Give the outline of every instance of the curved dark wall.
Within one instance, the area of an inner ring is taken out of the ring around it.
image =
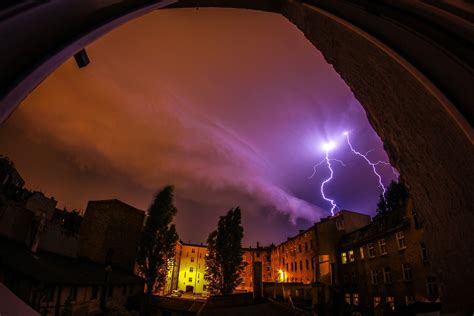
[[[445,47],[417,31],[411,30],[411,48],[398,47],[389,33],[390,25],[381,23],[379,11],[365,15],[364,20],[373,18],[378,30],[375,35],[363,25],[359,25],[378,39],[347,22],[353,18],[356,25],[360,18],[344,10],[344,19],[319,8],[298,1],[286,0],[181,0],[172,7],[210,6],[254,9],[281,13],[301,29],[304,34],[325,57],[346,82],[365,109],[371,123],[384,142],[385,147],[393,165],[398,169],[410,189],[417,210],[424,223],[427,240],[434,266],[443,285],[444,307],[446,311],[467,311],[474,300],[474,241],[472,237],[474,228],[473,182],[474,178],[474,135],[472,127],[468,122],[472,114],[472,72],[468,60],[461,60],[459,50],[447,51]],[[115,26],[112,13],[98,23],[96,29],[89,27],[78,33],[68,33],[68,37],[56,41],[49,39],[36,63],[31,63],[20,72],[10,72],[3,79],[0,112],[3,121],[26,95],[63,61],[88,44],[95,38]],[[144,10],[142,5],[132,9],[128,8],[118,15],[124,22],[134,16],[123,16],[135,10]],[[472,31],[462,18],[459,24],[454,23],[452,29]],[[428,54],[431,49],[433,62],[424,62],[415,53]],[[463,67],[448,67],[443,78],[443,59]],[[15,60],[13,55],[10,61],[0,58],[0,68]],[[40,19],[36,27],[40,29],[49,22]],[[326,6],[329,1],[315,1],[316,5]],[[0,36],[5,30],[5,20],[0,25]],[[347,0],[332,0],[336,4],[347,4]],[[40,43],[43,35],[40,31],[37,39]],[[403,29],[410,32],[409,27],[398,25]],[[32,36],[24,33],[22,38],[27,39]],[[6,48],[2,44],[0,57]],[[29,51],[25,45],[23,53]],[[453,86],[450,81],[459,82]],[[457,19],[450,14],[449,19]],[[466,43],[460,42],[459,48]]]

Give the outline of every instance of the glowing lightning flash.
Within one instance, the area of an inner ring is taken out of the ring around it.
[[[341,160],[329,158],[329,152],[336,147],[334,142],[324,143],[323,148],[325,152],[325,158],[314,166],[313,169],[313,174],[309,177],[310,179],[315,175],[317,167],[324,163],[326,163],[330,172],[330,173],[329,177],[325,179],[322,183],[320,188],[321,194],[324,200],[328,201],[331,205],[331,215],[334,216],[334,209],[338,207],[334,200],[329,198],[325,195],[324,190],[325,185],[333,179],[333,171],[331,163],[331,161],[335,161],[341,163],[344,167],[345,165]]]
[[[383,197],[385,197],[386,190],[385,187],[382,182],[382,178],[380,174],[378,172],[376,166],[380,164],[391,166],[388,162],[383,161],[373,162],[367,158],[368,153],[369,153],[373,150],[370,150],[364,154],[361,153],[354,149],[350,141],[349,136],[349,132],[344,132],[343,134],[346,138],[347,143],[353,153],[363,158],[372,168],[373,172],[376,176],[378,180],[379,185],[382,190]],[[397,174],[393,168],[392,166],[392,171],[397,177]]]

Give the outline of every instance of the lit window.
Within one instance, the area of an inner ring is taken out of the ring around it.
[[[439,294],[438,293],[438,286],[435,277],[427,277],[427,294],[429,298],[433,301],[437,299]]]
[[[394,297],[390,296],[387,296],[386,299],[387,304],[389,305],[392,310],[393,310],[395,306]]]
[[[406,281],[411,281],[412,279],[412,272],[411,265],[408,263],[404,263],[403,265],[402,263],[403,279]]]
[[[426,246],[423,241],[422,243],[421,241],[420,245],[421,255],[423,261],[426,262],[428,261],[428,258]]]
[[[396,237],[398,246],[398,249],[405,249],[406,247],[405,239],[403,231],[396,233]]]
[[[385,239],[380,239],[378,242],[379,245],[380,255],[386,255],[387,253],[387,251]]]
[[[347,262],[347,255],[344,251],[342,254],[341,252],[341,256],[342,264],[346,264]]]
[[[391,269],[389,267],[385,267],[384,269],[383,267],[383,271],[384,283],[389,284],[393,283],[392,282],[392,276]]]
[[[359,297],[358,293],[354,293],[353,296],[353,305],[358,306],[359,304]]]
[[[368,252],[369,258],[374,258],[375,256],[375,248],[373,243],[369,243],[367,247],[368,247]]]
[[[345,301],[347,304],[351,304],[351,295],[350,293],[346,293],[345,296]]]
[[[373,285],[377,285],[378,283],[378,273],[376,269],[372,269],[371,272],[371,280]]]
[[[354,252],[353,250],[349,250],[349,260],[350,262],[354,262],[355,261],[355,257]]]
[[[360,255],[361,259],[364,259],[364,251],[363,247],[360,247]]]
[[[381,302],[381,297],[377,296],[373,298],[374,306],[374,308],[378,306]]]

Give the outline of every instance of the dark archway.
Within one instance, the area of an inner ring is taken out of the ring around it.
[[[397,167],[413,195],[415,206],[426,227],[427,241],[436,259],[434,263],[443,283],[447,311],[467,310],[469,302],[473,302],[474,284],[466,281],[474,278],[473,257],[474,242],[471,238],[474,220],[474,209],[472,199],[474,172],[474,131],[468,122],[472,113],[465,105],[465,96],[459,90],[439,89],[445,86],[423,67],[416,67],[397,52],[397,47],[388,47],[379,40],[343,19],[320,8],[297,1],[245,0],[216,1],[180,1],[175,7],[213,6],[255,9],[281,13],[301,29],[305,35],[333,66],[346,82],[365,109],[374,128],[383,140],[392,164]],[[157,8],[167,6],[170,2],[129,7],[103,16],[103,21],[60,35],[67,38],[48,39],[43,58],[22,66],[20,75],[13,70],[4,79],[3,83],[10,79],[13,84],[2,90],[2,100],[0,111],[4,120],[29,92],[33,89],[51,72],[64,61],[99,36],[123,22]],[[11,17],[9,22],[1,22],[0,26],[4,31],[15,20]],[[464,91],[471,102],[472,91]],[[472,83],[472,75],[467,80],[466,84]],[[2,69],[8,60],[2,59]]]

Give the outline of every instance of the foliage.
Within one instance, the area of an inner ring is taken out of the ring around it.
[[[243,236],[243,228],[241,225],[241,211],[239,207],[229,210],[225,216],[221,216],[218,222],[217,230],[210,233],[207,241],[208,245],[208,255],[206,258],[206,270],[205,279],[208,283],[208,288],[211,294],[228,294],[232,293],[236,286],[241,283],[240,273],[244,269],[243,254],[241,243]]]
[[[56,209],[54,215],[53,219],[58,222],[59,222],[61,227],[63,227],[66,234],[72,236],[78,235],[83,218],[77,210],[68,211],[65,207],[63,210]]]
[[[398,182],[392,181],[387,188],[385,195],[385,198],[382,194],[377,205],[377,214],[384,214],[398,210],[405,207],[409,195],[407,189],[402,182]]]
[[[140,273],[144,276],[147,286],[147,309],[151,304],[152,295],[155,289],[164,285],[168,270],[168,260],[173,260],[175,252],[175,246],[178,239],[178,235],[174,224],[170,224],[177,210],[173,203],[173,186],[166,186],[159,192],[155,196],[154,200],[149,208],[145,226],[142,234],[137,257],[137,263]]]

